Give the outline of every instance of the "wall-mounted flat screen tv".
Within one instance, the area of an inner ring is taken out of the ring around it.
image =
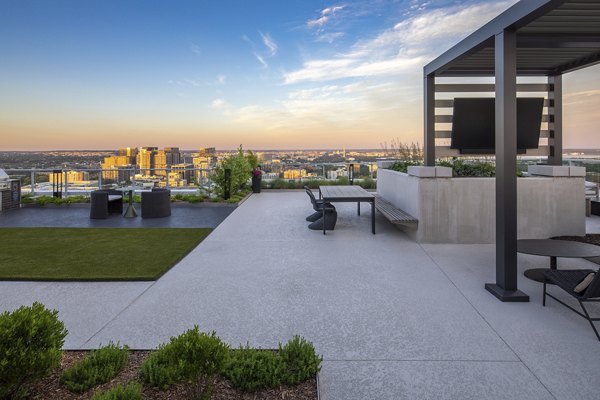
[[[495,98],[455,98],[453,108],[451,143],[451,148],[460,150],[461,154],[493,154],[495,150]],[[517,98],[517,152],[523,154],[529,149],[537,149],[539,144],[540,129],[542,117],[544,98]]]

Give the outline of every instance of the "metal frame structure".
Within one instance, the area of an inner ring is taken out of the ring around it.
[[[547,92],[546,107],[548,111],[544,122],[548,124],[548,129],[541,134],[548,139],[547,153],[549,164],[558,165],[562,164],[562,74],[600,63],[600,2],[596,0],[522,0],[467,37],[424,67],[424,141],[425,165],[434,165],[436,156],[436,139],[448,137],[448,131],[436,131],[436,123],[450,122],[447,116],[435,116],[436,107],[451,107],[451,100],[436,100],[436,92],[447,91],[444,85],[436,85],[436,77],[495,77],[495,85],[470,85],[478,91],[494,91],[496,101],[496,283],[486,283],[484,287],[502,301],[529,301],[529,296],[517,289],[517,255],[516,101],[517,93],[525,89]],[[545,86],[533,85],[516,85],[518,77],[547,77],[549,83]],[[470,90],[457,87],[461,92]]]

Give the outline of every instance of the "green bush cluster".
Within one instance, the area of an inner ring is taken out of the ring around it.
[[[422,166],[424,162],[420,161],[402,160],[404,161],[398,161],[391,165],[388,169],[389,169],[400,172],[407,173],[407,171],[408,167],[413,166]]]
[[[294,180],[289,181],[282,179],[275,179],[268,182],[263,180],[261,186],[263,189],[301,189],[306,186],[312,189],[317,189],[323,185],[349,185],[351,181],[346,177],[341,177],[335,180],[315,179],[298,181]],[[362,179],[354,179],[354,185],[360,186],[366,189],[376,189],[376,182],[371,178],[366,178]]]
[[[495,164],[487,161],[471,160],[465,160],[457,158],[454,158],[450,160],[438,160],[435,166],[439,166],[452,168],[454,177],[495,177]],[[406,173],[409,166],[420,166],[424,164],[419,161],[398,161],[390,166],[389,169]],[[522,176],[522,171],[518,170],[517,172],[517,176]]]
[[[258,164],[258,160],[251,150],[245,153],[241,145],[239,146],[237,154],[224,158],[218,163],[213,172],[212,179],[216,186],[216,191],[219,196],[223,197],[226,191],[225,170],[231,170],[231,178],[229,184],[229,193],[232,196],[247,188],[253,170]]]
[[[268,350],[253,349],[247,346],[231,351],[224,374],[236,387],[248,392],[266,388],[274,388],[282,384],[296,385],[318,374],[323,357],[317,356],[313,344],[298,336],[296,336],[283,346],[279,344],[279,352],[276,353]]]
[[[41,303],[35,302],[31,307],[23,306],[12,312],[5,312],[0,315],[0,398],[13,399],[24,397],[27,393],[25,386],[48,374],[54,369],[59,366],[62,355],[61,351],[67,332],[63,324],[58,318],[58,311],[46,309]]]
[[[320,366],[322,362],[322,357],[318,356],[312,343],[299,336],[295,336],[283,346],[279,346],[279,355],[285,368],[285,373],[283,378],[283,382],[291,385],[301,383],[314,376],[320,371]]]
[[[144,382],[162,389],[166,389],[176,383],[186,381],[209,380],[215,375],[222,372],[226,361],[229,349],[227,345],[222,342],[215,332],[209,334],[199,331],[198,325],[176,337],[172,337],[169,343],[162,345],[145,360],[142,366],[141,375]]]
[[[109,381],[117,375],[124,367],[128,358],[128,346],[121,347],[117,344],[109,343],[108,345],[91,352],[82,360],[63,372],[60,378],[61,383],[67,387],[70,391],[77,393],[81,393],[98,384],[104,383]]]
[[[283,367],[281,359],[275,352],[268,350],[255,349],[241,346],[239,349],[232,350],[225,369],[224,374],[235,386],[244,391],[250,392],[265,388],[273,388],[278,386],[282,383]]]
[[[462,177],[495,177],[495,166],[492,162],[478,161],[466,161],[454,158],[450,161],[438,161],[436,165],[445,167],[449,167],[453,169],[453,176]]]
[[[118,385],[106,391],[102,392],[101,391],[97,392],[93,395],[92,400],[141,400],[142,387],[139,383],[135,382],[131,382],[126,385]]]
[[[38,205],[43,206],[47,204],[53,204],[62,205],[67,204],[88,203],[90,202],[90,198],[86,196],[80,195],[70,196],[62,198],[56,198],[52,196],[44,196],[34,197],[30,196],[28,200],[23,203],[29,204],[33,203]]]
[[[203,202],[206,198],[207,197],[201,195],[185,194],[178,193],[178,194],[173,195],[171,200],[174,201],[183,201],[191,203],[196,203]]]

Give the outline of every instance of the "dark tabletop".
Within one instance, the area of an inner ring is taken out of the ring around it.
[[[570,258],[584,258],[600,256],[600,246],[584,243],[564,240],[542,239],[523,239],[517,241],[517,251],[520,253],[544,256]]]
[[[321,194],[324,199],[338,199],[359,200],[370,201],[374,198],[373,194],[368,192],[360,186],[341,186],[321,186],[319,187]]]

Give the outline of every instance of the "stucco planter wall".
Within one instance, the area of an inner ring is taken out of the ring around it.
[[[419,177],[381,168],[378,172],[377,192],[384,198],[417,218],[419,222],[417,228],[401,227],[408,235],[418,242],[429,243],[495,243],[495,178],[461,178]],[[545,238],[561,235],[585,235],[585,189],[583,177],[528,177],[518,179],[517,188],[518,216],[518,238]]]

